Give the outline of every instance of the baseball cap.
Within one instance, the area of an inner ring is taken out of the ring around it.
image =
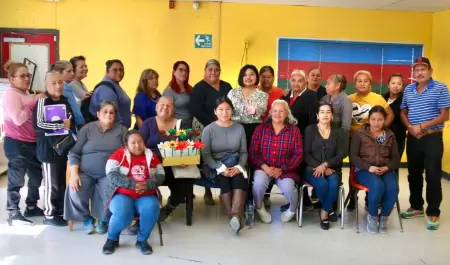
[[[430,68],[431,68],[431,64],[429,59],[425,57],[419,57],[414,61],[413,66],[413,67],[417,65],[424,64],[422,65],[426,65]]]

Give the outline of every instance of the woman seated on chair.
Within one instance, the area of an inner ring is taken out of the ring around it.
[[[70,169],[70,179],[65,193],[64,210],[64,220],[83,221],[84,228],[87,234],[95,232],[102,234],[106,233],[110,215],[109,210],[104,211],[104,206],[106,202],[104,191],[107,184],[107,180],[104,168],[108,159],[117,149],[123,145],[123,138],[128,129],[124,126],[115,122],[117,110],[115,103],[103,100],[97,113],[98,121],[91,122],[82,128],[77,135],[77,142],[68,154]],[[94,218],[98,220],[97,227],[93,226],[95,222]]]
[[[384,124],[387,115],[383,106],[374,106],[369,112],[369,124],[364,125],[353,135],[351,144],[350,155],[350,159],[355,168],[357,183],[365,186],[369,189],[368,196],[368,204],[367,231],[370,233],[386,233],[388,218],[398,197],[399,190],[398,177],[395,170],[399,169],[400,158],[395,137],[392,131],[386,128]],[[381,214],[378,214],[378,207],[382,197],[382,205]]]
[[[181,120],[174,119],[174,103],[172,99],[163,95],[156,105],[156,110],[157,116],[146,119],[142,125],[140,131],[144,139],[146,146],[152,150],[157,155],[160,160],[163,160],[157,145],[161,142],[169,140],[169,135],[168,131],[171,129],[183,129],[181,125]],[[187,195],[190,179],[175,179],[171,167],[164,167],[165,175],[165,182],[162,184],[168,186],[170,190],[170,197],[169,197],[166,205],[162,208],[159,220],[164,221],[176,208],[179,204],[184,203]],[[133,228],[137,228],[138,223],[133,226]]]
[[[313,186],[318,196],[322,206],[320,214],[320,224],[323,230],[328,230],[330,226],[329,222],[338,222],[338,215],[333,211],[333,204],[336,200],[338,195],[338,189],[341,182],[342,174],[341,169],[343,159],[347,156],[348,150],[348,132],[341,128],[332,128],[333,115],[334,113],[332,105],[325,102],[319,104],[317,114],[318,124],[309,125],[305,131],[304,143],[305,161],[307,166],[304,179]]]
[[[204,163],[203,168],[203,172],[206,178],[219,184],[221,191],[220,199],[230,218],[230,232],[237,233],[243,228],[244,222],[243,214],[247,193],[248,185],[247,174],[245,170],[248,156],[245,130],[241,124],[232,121],[233,106],[230,100],[226,97],[219,97],[216,101],[215,114],[218,120],[210,124],[204,128],[202,135],[202,140],[205,146],[202,152]]]
[[[158,219],[160,209],[159,192],[158,188],[164,181],[164,170],[159,159],[156,154],[149,149],[145,148],[144,140],[139,131],[131,130],[125,134],[125,146],[120,148],[110,156],[106,165],[106,171],[109,182],[105,190],[105,195],[108,199],[106,206],[111,210],[112,214],[110,221],[107,240],[103,248],[103,253],[107,255],[114,253],[115,249],[119,244],[119,236],[122,230],[130,224],[134,217],[139,216],[140,224],[139,230],[135,247],[143,254],[148,255],[153,252],[152,248],[147,241]]]
[[[300,131],[296,125],[297,121],[292,115],[287,102],[283,100],[275,100],[272,105],[269,120],[256,128],[251,140],[250,149],[250,161],[255,168],[254,177],[253,192],[256,211],[260,217],[263,223],[270,223],[272,219],[270,214],[265,209],[263,202],[264,196],[269,185],[273,180],[290,204],[289,208],[281,216],[281,221],[287,223],[295,216],[296,212],[298,197],[297,189],[295,184],[299,182],[298,167],[302,160],[303,156],[302,137]]]

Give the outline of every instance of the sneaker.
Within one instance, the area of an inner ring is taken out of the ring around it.
[[[44,218],[43,224],[48,225],[54,226],[57,227],[63,227],[68,225],[67,221],[65,220],[60,216],[49,216]]]
[[[290,222],[295,215],[295,212],[291,212],[291,210],[290,209],[286,210],[286,211],[282,213],[281,217],[281,221],[284,223],[286,223]]]
[[[139,220],[136,220],[134,224],[128,229],[128,234],[131,235],[137,235],[138,232],[140,227]]]
[[[262,222],[267,224],[271,223],[272,219],[270,213],[266,211],[266,210],[263,204],[259,209],[255,207],[255,209],[259,216]]]
[[[230,232],[234,233],[232,234],[237,234],[239,231],[241,227],[239,218],[237,216],[233,216],[230,221]]]
[[[28,207],[25,209],[24,214],[25,217],[37,217],[44,216],[44,211],[38,207],[36,206],[32,208]]]
[[[374,234],[378,233],[379,225],[379,221],[377,216],[371,216],[369,213],[367,216],[367,232]]]
[[[9,226],[18,225],[33,225],[34,223],[30,220],[26,218],[18,211],[19,212],[17,212],[13,214],[8,214],[8,217],[7,222]]]
[[[148,243],[147,241],[137,241],[135,245],[136,249],[137,249],[144,255],[149,255],[153,253],[153,249],[152,248]]]
[[[429,216],[428,218],[427,229],[430,230],[438,230],[440,226],[440,222],[439,221],[440,217],[436,216]]]
[[[270,197],[266,195],[265,197],[264,195],[264,199],[263,202],[266,208],[270,208],[271,206],[271,202]]]
[[[95,220],[91,217],[88,218],[88,219],[83,222],[83,226],[84,228],[86,233],[88,234],[92,234],[95,230],[94,222]]]
[[[108,230],[108,224],[105,222],[100,220],[95,228],[96,233],[101,234],[105,234]]]
[[[102,250],[103,254],[108,255],[112,254],[116,251],[115,250],[119,245],[119,241],[116,241],[107,239],[106,243],[104,245]]]
[[[416,210],[412,208],[408,208],[407,210],[401,213],[401,217],[405,219],[411,219],[417,217],[424,217],[424,213],[423,209],[417,210]]]
[[[384,234],[387,232],[387,226],[388,220],[388,216],[381,216],[379,220],[379,233]]]
[[[337,222],[338,220],[338,215],[334,212],[330,212],[328,218],[330,222]]]

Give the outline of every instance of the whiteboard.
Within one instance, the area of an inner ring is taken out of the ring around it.
[[[33,90],[38,91],[44,92],[45,88],[44,81],[45,75],[49,67],[49,48],[47,44],[37,44],[15,43],[10,43],[10,56],[12,61],[17,62],[23,62],[25,58],[26,58],[37,64],[36,74],[35,74],[33,86]],[[31,75],[33,73],[30,71]]]

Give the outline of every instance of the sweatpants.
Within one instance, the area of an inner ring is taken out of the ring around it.
[[[66,187],[67,156],[57,156],[53,163],[42,163],[43,174],[44,178],[44,213],[45,217],[50,219],[55,216],[63,216],[64,212],[64,198]]]

